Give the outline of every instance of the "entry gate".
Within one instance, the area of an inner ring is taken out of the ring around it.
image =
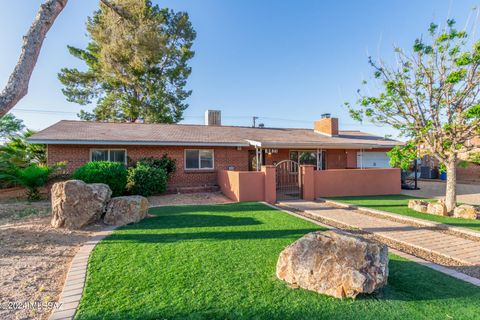
[[[296,200],[301,199],[301,188],[302,190],[301,174],[299,169],[299,165],[297,162],[290,160],[284,160],[276,164],[276,196],[277,200]]]

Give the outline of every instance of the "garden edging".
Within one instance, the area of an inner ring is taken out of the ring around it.
[[[429,221],[417,218],[403,216],[399,214],[391,213],[385,211],[377,210],[365,207],[352,205],[323,198],[317,198],[317,200],[332,205],[348,209],[352,209],[369,213],[376,215],[394,219],[403,222],[408,223],[412,223],[428,227],[432,227],[444,230],[446,230],[465,235],[465,236],[473,238],[480,241],[480,232],[464,228],[451,226],[449,225],[432,221]]]
[[[71,264],[64,283],[63,289],[58,302],[59,308],[53,311],[49,319],[52,320],[62,320],[73,319],[77,310],[81,298],[83,293],[85,282],[89,258],[91,253],[97,244],[103,239],[112,233],[118,226],[108,226],[102,230],[94,233],[92,237],[83,245],[72,260]]]

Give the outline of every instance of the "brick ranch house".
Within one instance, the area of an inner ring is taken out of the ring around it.
[[[278,198],[278,189],[296,186],[298,197],[305,197],[305,192],[315,196],[362,194],[376,194],[399,193],[400,189],[399,169],[389,169],[386,152],[400,142],[357,131],[338,130],[338,118],[331,118],[327,113],[309,129],[221,126],[220,111],[206,111],[205,125],[122,123],[111,123],[76,121],[61,121],[35,134],[29,139],[29,143],[46,144],[49,165],[66,160],[68,173],[90,161],[118,161],[126,164],[144,157],[161,157],[164,153],[176,160],[177,170],[169,180],[169,190],[175,192],[189,191],[218,187],[229,197],[238,201]],[[304,169],[310,172],[311,178],[302,179]],[[273,180],[268,177],[267,171],[274,176]]]

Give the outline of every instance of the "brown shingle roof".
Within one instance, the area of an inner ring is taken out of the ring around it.
[[[71,121],[63,120],[33,135],[29,140],[32,143],[61,144],[134,144],[157,145],[198,145],[213,146],[217,145],[234,146],[246,146],[256,142],[265,147],[345,147],[391,147],[402,143],[397,141],[380,137],[357,131],[340,131],[338,136],[332,137],[315,132],[311,129],[275,128],[257,128],[233,126],[217,126],[169,124],[108,123],[80,121]]]

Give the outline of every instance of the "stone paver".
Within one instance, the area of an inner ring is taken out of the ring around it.
[[[419,227],[385,219],[370,216],[355,210],[345,209],[340,209],[323,203],[303,201],[294,201],[290,202],[282,202],[279,204],[303,211],[309,215],[318,217],[324,220],[360,229],[367,232],[374,234],[389,240],[401,243],[439,255],[459,262],[466,265],[480,265],[480,241],[469,240],[424,227]]]
[[[433,198],[440,199],[445,197],[445,190],[446,186],[445,182],[438,181],[432,180],[434,181],[418,181],[420,190],[402,190],[402,194],[413,196],[428,198]],[[480,205],[480,184],[463,184],[457,183],[457,201],[461,203],[469,204],[474,205]]]
[[[111,226],[95,234],[91,239],[87,241],[77,253],[73,259],[69,270],[59,302],[60,307],[52,313],[49,319],[52,320],[69,320],[73,319],[82,296],[87,268],[89,255],[98,242],[110,234],[117,227]]]

